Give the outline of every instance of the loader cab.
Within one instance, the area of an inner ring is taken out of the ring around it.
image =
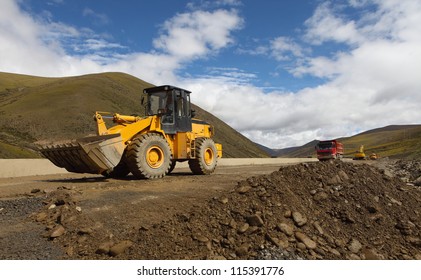
[[[183,89],[168,85],[144,89],[144,93],[147,94],[146,115],[151,116],[156,115],[160,117],[161,125],[162,128],[166,134],[175,134],[178,132],[187,132],[192,130],[192,112],[190,102],[190,93],[192,92]]]

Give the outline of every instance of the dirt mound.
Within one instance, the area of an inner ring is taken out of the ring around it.
[[[238,183],[235,189],[208,200],[205,204],[197,205],[152,226],[141,225],[132,229],[123,229],[116,235],[94,221],[81,209],[73,198],[72,190],[62,189],[50,194],[42,211],[32,217],[46,226],[46,238],[61,245],[66,253],[65,259],[106,259],[110,258],[127,259],[421,259],[421,214],[418,209],[421,201],[421,192],[418,187],[406,184],[397,178],[388,176],[385,172],[368,165],[339,162],[317,163],[284,166],[269,175],[251,177]]]

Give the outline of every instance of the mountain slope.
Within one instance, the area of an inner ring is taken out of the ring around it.
[[[345,138],[342,141],[344,142],[346,155],[352,156],[355,151],[362,145],[364,145],[365,153],[368,155],[373,152],[380,154],[382,157],[409,158],[417,158],[421,157],[421,125],[391,125],[386,127],[370,130],[351,137]]]
[[[145,109],[139,104],[144,88],[154,86],[137,78],[123,73],[106,73],[60,78],[48,78],[14,74],[0,72],[0,144],[3,150],[7,149],[8,153],[0,153],[0,157],[28,157],[28,154],[12,152],[19,147],[29,151],[30,157],[37,156],[30,150],[34,147],[32,143],[41,140],[62,140],[79,138],[95,133],[96,126],[93,117],[94,111],[116,112],[129,115],[134,114],[143,115]],[[197,116],[210,123],[215,127],[216,135],[215,140],[223,145],[224,157],[263,157],[268,156],[252,142],[240,134],[223,122],[207,112],[197,107]],[[242,143],[237,146],[233,143]]]
[[[359,149],[360,145],[364,145],[366,156],[374,152],[378,154],[382,157],[401,158],[421,158],[421,125],[391,125],[384,127],[371,130],[349,137],[339,138],[338,140],[344,143],[345,151],[345,157],[353,157],[355,151]],[[279,157],[307,157],[309,154],[315,156],[315,152],[314,147],[318,141],[314,140],[300,147],[295,147],[278,150],[276,155]]]

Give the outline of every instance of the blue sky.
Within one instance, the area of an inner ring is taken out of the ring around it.
[[[89,28],[109,43],[120,45],[112,51],[124,53],[149,52],[154,49],[153,41],[162,30],[162,24],[167,20],[174,17],[178,14],[200,10],[210,11],[220,9],[235,11],[240,21],[237,28],[233,32],[235,41],[225,48],[218,50],[217,55],[198,59],[193,62],[186,62],[177,74],[181,76],[189,76],[206,75],[210,72],[214,73],[216,68],[237,68],[244,72],[255,75],[251,82],[261,87],[289,89],[298,89],[320,82],[310,77],[303,78],[297,83],[285,69],[292,61],[285,60],[281,62],[255,54],[251,56],[250,51],[260,44],[270,44],[271,40],[279,36],[298,37],[302,34],[302,24],[312,13],[319,1],[314,0],[298,1],[289,0],[281,1],[248,1],[140,1],[131,0],[119,2],[110,0],[94,1],[68,1],[60,0],[40,1],[28,0],[22,1],[21,7],[26,11],[35,15],[41,15],[46,20],[52,22],[60,22],[78,29]],[[71,46],[66,48],[69,53],[75,55],[84,55],[98,50],[84,49],[76,50]]]
[[[336,1],[314,0],[255,1],[247,0],[186,1],[84,0],[1,0],[0,5],[0,71],[45,76],[66,76],[111,71],[121,71],[155,84],[174,84],[193,91],[192,101],[217,116],[254,141],[273,148],[301,145],[314,139],[336,138],[387,125],[420,123],[421,81],[419,75],[421,68],[421,0],[342,0]]]

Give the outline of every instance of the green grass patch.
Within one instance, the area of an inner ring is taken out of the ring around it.
[[[0,158],[5,158],[9,159],[14,158],[40,158],[39,154],[31,150],[24,148],[12,145],[6,143],[0,142]]]

